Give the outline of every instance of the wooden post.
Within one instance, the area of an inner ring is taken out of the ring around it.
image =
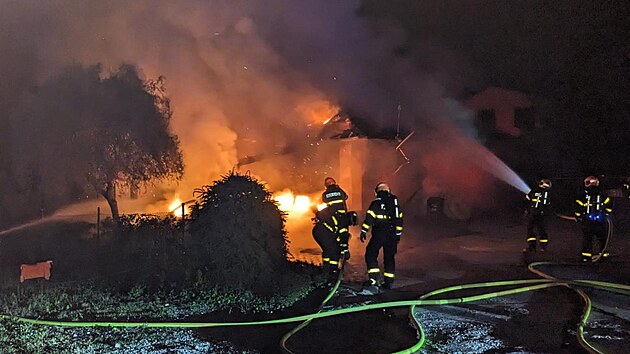
[[[181,204],[182,212],[181,224],[182,236],[182,243],[184,239],[184,230],[185,212],[185,203],[183,203]]]
[[[97,207],[97,239],[100,239],[100,207]]]

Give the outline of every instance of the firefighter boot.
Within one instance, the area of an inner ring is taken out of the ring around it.
[[[523,248],[523,253],[534,253],[536,250],[536,242],[535,240],[533,241],[528,241],[528,247],[524,249]]]
[[[322,274],[324,274],[324,275],[329,273],[331,269],[331,266],[328,260],[323,260],[321,270],[322,270]]]
[[[383,275],[383,281],[382,288],[387,289],[391,289],[393,285],[395,277],[394,273],[384,272]]]
[[[368,280],[363,283],[364,286],[369,287],[379,287],[380,285],[380,281],[379,283],[380,277],[380,271],[377,267],[372,269],[368,270]]]
[[[542,253],[546,252],[548,245],[549,240],[545,238],[542,238],[539,240],[540,244],[540,249]]]

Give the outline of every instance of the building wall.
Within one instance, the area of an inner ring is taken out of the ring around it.
[[[340,185],[349,194],[348,205],[349,210],[361,210],[364,204],[363,199],[363,178],[365,171],[363,161],[365,161],[367,152],[367,139],[345,139],[339,141],[339,177],[338,181]]]
[[[515,110],[518,108],[530,108],[532,104],[528,97],[524,94],[517,91],[494,87],[490,87],[474,95],[465,101],[464,105],[475,112],[486,110],[492,110],[495,112],[496,124],[496,130],[515,136],[520,136],[521,130],[515,126]]]
[[[339,184],[349,194],[349,209],[357,211],[363,211],[367,209],[370,203],[374,198],[374,187],[381,182],[387,183],[391,187],[394,194],[399,194],[403,191],[397,187],[405,182],[400,180],[400,175],[394,173],[405,160],[395,148],[398,142],[393,140],[358,138],[335,140],[339,146]]]

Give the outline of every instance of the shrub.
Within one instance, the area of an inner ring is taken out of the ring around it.
[[[197,247],[200,264],[204,267],[208,280],[217,285],[235,288],[243,287],[262,294],[274,291],[286,270],[286,259],[288,242],[284,226],[285,215],[278,207],[271,194],[264,185],[249,175],[242,175],[233,171],[212,185],[203,187],[195,191],[197,202],[192,206],[190,232]]]

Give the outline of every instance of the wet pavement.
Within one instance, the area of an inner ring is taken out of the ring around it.
[[[583,279],[630,284],[630,236],[622,234],[614,235],[610,244],[611,258],[604,263],[584,265],[578,263],[581,241],[581,235],[577,224],[560,219],[550,222],[550,247],[544,254],[539,252],[524,260],[522,250],[525,245],[525,226],[496,219],[470,224],[413,225],[399,244],[395,288],[372,296],[365,293],[360,284],[366,279],[363,251],[366,245],[353,238],[350,242],[352,257],[346,266],[343,286],[338,295],[331,302],[331,306],[347,306],[358,303],[414,299],[430,291],[453,285],[504,280],[535,279],[540,277],[528,271],[526,262],[545,261],[552,264],[538,266],[539,270],[561,279]],[[573,290],[563,286],[459,305],[418,307],[414,314],[425,330],[427,341],[422,351],[428,353],[580,353],[585,351],[579,344],[576,336],[577,324],[583,311],[583,299]],[[589,288],[583,288],[591,298],[593,311],[585,329],[585,338],[597,348],[607,353],[625,353],[630,336],[630,296]],[[407,332],[404,328],[412,328],[408,318],[408,309],[397,309],[382,318],[362,313],[349,316],[340,321],[347,324],[342,328],[352,328],[346,333],[343,347],[332,347],[350,353],[371,352],[389,352],[402,349],[401,342],[411,345],[415,342],[400,338],[397,332]],[[339,335],[328,336],[328,332],[342,329],[334,325],[314,324],[310,324],[319,335],[301,336],[300,340],[310,344],[303,347],[306,351],[314,345],[322,345],[321,349]],[[317,260],[317,248],[310,247],[305,253]],[[477,293],[493,291],[487,288]],[[398,319],[399,323],[394,324],[391,319]]]

